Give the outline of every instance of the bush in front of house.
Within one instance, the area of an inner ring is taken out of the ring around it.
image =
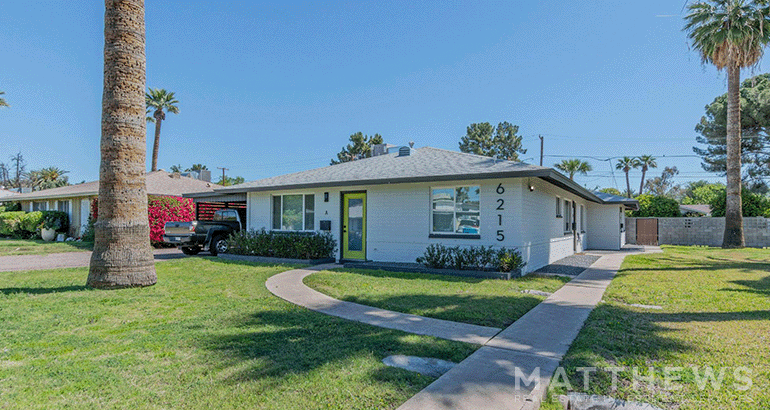
[[[43,211],[34,211],[22,215],[19,227],[19,229],[28,232],[36,232],[41,226],[43,222]]]
[[[39,228],[52,229],[59,233],[67,233],[69,230],[69,217],[67,213],[59,211],[42,211],[42,220],[40,224],[39,223]]]
[[[0,235],[10,237],[19,235],[22,231],[21,228],[22,222],[25,212],[21,211],[14,211],[12,212],[6,212],[0,213]]]
[[[678,202],[674,199],[663,196],[657,196],[646,194],[637,196],[636,198],[639,203],[639,210],[631,212],[631,217],[682,217]]]
[[[195,209],[192,199],[172,196],[148,196],[148,219],[150,230],[150,236],[151,244],[157,247],[167,245],[163,240],[164,230],[166,222],[189,222],[195,220]],[[98,219],[98,198],[94,198],[91,203],[91,214],[89,217],[89,227],[84,235],[83,240],[93,240],[93,223]],[[85,238],[88,233],[88,239]]]
[[[760,217],[758,216],[770,217],[770,199],[762,195],[753,193],[744,188],[741,192],[742,208],[742,213],[744,217]],[[726,191],[723,190],[714,196],[710,204],[712,215],[714,217],[725,217],[726,199]]]
[[[333,258],[337,247],[336,241],[330,233],[307,232],[276,232],[268,231],[264,229],[258,230],[243,230],[232,234],[228,239],[228,253],[242,255],[297,259],[320,259]]]
[[[457,246],[451,247],[438,244],[433,244],[428,246],[422,256],[417,258],[417,262],[429,268],[438,269],[473,270],[493,270],[501,272],[511,272],[522,268],[526,265],[520,253],[517,249],[498,248],[482,246],[478,247],[463,247]]]

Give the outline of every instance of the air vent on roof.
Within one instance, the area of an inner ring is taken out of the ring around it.
[[[387,144],[375,144],[373,147],[372,152],[372,156],[377,156],[384,155],[388,154],[388,148]]]
[[[399,148],[398,156],[400,157],[405,156],[410,156],[412,152],[413,149],[412,148],[407,146],[404,146]]]

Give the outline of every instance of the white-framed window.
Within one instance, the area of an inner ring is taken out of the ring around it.
[[[57,210],[69,214],[69,201],[67,200],[63,201],[57,201]]]
[[[585,232],[585,222],[586,216],[584,204],[583,206],[581,203],[580,208],[580,230],[581,232]]]
[[[480,186],[453,186],[449,187],[431,187],[431,234],[480,234]]]
[[[558,218],[562,217],[561,204],[561,200],[559,196],[555,197],[556,209],[556,218]]]
[[[314,198],[314,194],[289,194],[287,195],[274,195],[272,202],[272,229],[286,231],[310,231],[314,230],[314,211],[315,205]]]
[[[42,202],[34,201],[33,204],[32,210],[35,211],[43,211],[47,210],[47,202]]]
[[[563,212],[564,220],[564,233],[568,233],[572,231],[572,227],[571,225],[572,221],[572,217],[571,202],[565,199],[564,204],[564,214]]]

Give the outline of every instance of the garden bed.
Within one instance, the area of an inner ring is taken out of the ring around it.
[[[478,278],[487,279],[501,279],[508,280],[521,276],[521,270],[506,272],[475,270],[439,269],[425,267],[424,265],[416,263],[400,263],[378,262],[344,262],[344,268],[382,270],[392,272],[399,272],[422,273]]]

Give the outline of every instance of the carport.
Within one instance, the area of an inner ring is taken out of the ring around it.
[[[196,216],[196,220],[211,221],[215,212],[220,209],[233,209],[237,210],[242,222],[246,224],[246,212],[247,202],[245,193],[223,194],[210,193],[185,194],[184,197],[193,199],[195,206]]]

